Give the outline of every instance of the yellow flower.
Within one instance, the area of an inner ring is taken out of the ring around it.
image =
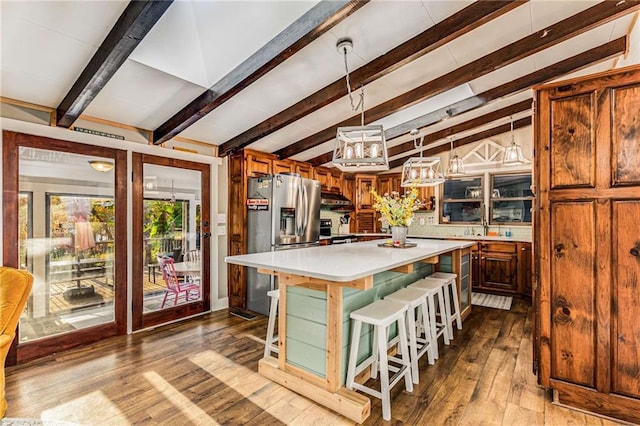
[[[386,222],[391,226],[409,226],[413,219],[414,213],[420,206],[420,200],[418,200],[418,191],[413,185],[408,192],[401,196],[398,192],[394,191],[389,195],[380,196],[372,187],[371,192],[374,199],[373,208],[382,215],[381,220]]]

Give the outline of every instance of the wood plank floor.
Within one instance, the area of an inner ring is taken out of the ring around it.
[[[187,321],[128,336],[113,338],[94,345],[7,369],[6,374],[7,417],[25,417],[72,422],[84,425],[200,424],[205,425],[348,425],[352,422],[264,378],[257,373],[257,363],[262,355],[266,321],[264,317],[249,321],[228,315],[226,310]],[[421,358],[420,382],[411,394],[397,386],[393,391],[392,422],[384,422],[381,417],[381,403],[377,400],[372,400],[372,414],[364,424],[453,425],[612,425],[617,423],[553,405],[547,393],[537,387],[531,369],[532,356],[531,307],[526,301],[515,300],[511,311],[475,307],[450,346],[440,345],[440,359],[431,367]]]

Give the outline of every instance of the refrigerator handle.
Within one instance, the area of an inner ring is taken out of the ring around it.
[[[300,184],[298,187],[298,191],[296,199],[296,211],[295,215],[296,225],[296,236],[302,236],[302,223],[304,219],[302,216],[303,211],[302,207],[302,196],[303,186]]]
[[[302,198],[304,214],[301,233],[300,236],[304,236],[306,232],[309,218],[309,213],[308,196],[306,187],[302,184]]]

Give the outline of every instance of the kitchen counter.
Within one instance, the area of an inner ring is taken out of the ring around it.
[[[488,241],[490,241],[532,242],[531,236],[521,237],[492,236],[472,235],[440,235],[436,236],[422,235],[413,235],[411,234],[406,238],[411,239],[429,239],[452,240]],[[386,233],[355,233],[356,237],[369,237],[390,238],[392,234]]]
[[[338,245],[314,247],[292,250],[257,253],[225,257],[225,262],[244,266],[270,270],[340,283],[353,281],[417,261],[474,245],[472,241],[452,241],[429,239],[416,239],[417,247],[403,249],[391,248],[382,248],[377,246],[380,241],[372,241]]]
[[[416,240],[417,247],[402,249],[376,246],[384,240],[314,247],[292,250],[227,256],[224,262],[258,268],[259,273],[273,275],[278,278],[279,296],[278,331],[278,358],[270,357],[260,359],[257,370],[267,378],[341,414],[358,423],[363,423],[370,414],[371,402],[367,396],[345,388],[346,368],[351,339],[350,313],[435,272],[437,263],[439,271],[458,273],[457,287],[463,309],[463,319],[471,311],[471,251],[472,241]],[[370,341],[369,329],[363,330],[358,338],[362,341]],[[360,343],[363,348],[369,345]]]

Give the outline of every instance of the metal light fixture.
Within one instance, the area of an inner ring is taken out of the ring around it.
[[[360,172],[371,171],[381,171],[389,169],[387,149],[383,125],[364,125],[364,89],[361,87],[359,103],[355,106],[353,99],[349,78],[349,72],[347,62],[347,53],[353,49],[353,41],[349,38],[343,38],[337,41],[337,50],[343,54],[346,73],[346,83],[351,107],[353,111],[361,110],[361,126],[338,127],[334,148],[332,163],[339,169],[343,171],[356,171]]]
[[[93,161],[88,161],[92,168],[97,171],[100,172],[108,172],[112,170],[114,166],[114,163],[109,161],[101,160],[91,160]]]
[[[447,171],[447,177],[455,177],[464,175],[465,173],[463,160],[456,154],[454,149],[453,138],[450,139],[451,148],[451,152],[449,161],[449,165]]]
[[[513,118],[511,115],[510,119],[511,123],[511,143],[509,147],[505,148],[502,165],[519,165],[524,163],[524,159],[521,148],[515,141],[513,125]]]
[[[424,136],[421,136],[419,143],[417,141],[417,136],[419,132],[416,128],[409,133],[414,137],[414,147],[420,149],[420,157],[410,157],[403,165],[401,187],[417,186],[418,187],[434,186],[441,184],[445,181],[441,167],[441,162],[439,157],[422,157],[422,151]]]

